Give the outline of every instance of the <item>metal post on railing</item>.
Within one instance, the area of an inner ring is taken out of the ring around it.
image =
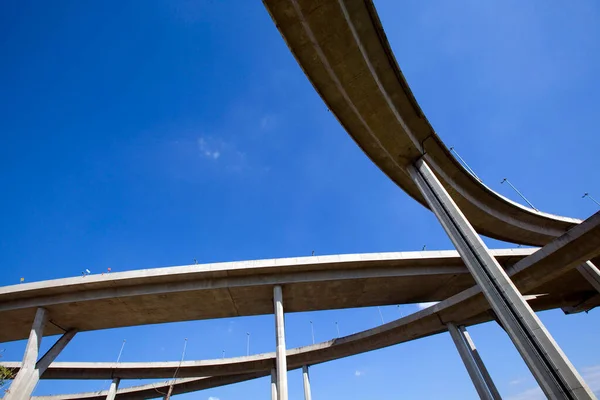
[[[450,147],[449,150],[454,153],[461,162],[464,165],[468,172],[470,172],[475,178],[481,182],[483,182],[475,173],[472,169],[466,162],[456,151],[454,148],[455,147]]]
[[[600,202],[599,202],[593,197],[588,193],[587,192],[581,197],[583,198],[587,198],[585,197],[589,198],[595,203],[599,206],[600,206]]]
[[[502,185],[504,182],[508,183],[515,192],[532,208],[537,211],[539,211],[520,191],[506,178],[504,178],[501,182]]]

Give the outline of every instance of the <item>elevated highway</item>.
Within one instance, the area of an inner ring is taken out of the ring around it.
[[[263,0],[273,20],[299,65],[330,110],[361,149],[385,174],[414,199],[427,207],[425,200],[408,173],[408,168],[423,156],[458,206],[478,232],[487,236],[510,242],[540,246],[561,235],[580,221],[576,219],[548,214],[526,207],[501,196],[468,172],[452,154],[427,120],[398,65],[385,34],[372,0],[343,0],[325,1],[303,0]]]
[[[488,188],[455,159],[425,118],[395,60],[372,1],[264,0],[266,7],[299,64],[328,107],[369,158],[403,190],[435,213],[459,252],[424,252],[334,256],[186,266],[41,282],[0,289],[1,342],[29,338],[26,373],[57,379],[169,377],[178,366],[166,363],[145,364],[53,363],[48,369],[38,370],[34,345],[46,315],[52,316],[44,334],[93,330],[157,323],[273,313],[273,288],[283,292],[287,312],[434,301],[441,303],[393,322],[346,337],[285,352],[232,359],[185,362],[179,367],[179,376],[186,377],[175,384],[173,394],[264,376],[273,368],[276,360],[287,359],[288,369],[323,362],[442,332],[451,324],[468,325],[498,318],[544,391],[551,398],[594,398],[590,391],[532,311],[561,307],[573,313],[598,306],[598,270],[587,261],[599,255],[598,214],[585,221],[545,213],[517,204]],[[510,242],[543,246],[542,250],[526,249],[488,251],[471,227],[479,233]],[[138,398],[159,393],[156,385],[119,390],[117,398]],[[285,367],[278,369],[277,386],[287,393]],[[78,395],[63,398],[93,398],[94,394]],[[23,378],[19,384],[32,386]],[[18,364],[6,364],[18,370]]]
[[[84,331],[169,322],[265,314],[272,313],[272,287],[277,284],[285,286],[286,312],[294,312],[434,301],[440,301],[473,285],[473,279],[456,251],[427,251],[419,252],[356,254],[260,260],[150,269],[62,279],[9,286],[0,288],[0,318],[3,328],[0,332],[0,342],[24,339],[28,337],[37,307],[44,307],[53,316],[45,334],[58,334],[69,328]],[[507,267],[534,253],[535,249],[512,249],[493,251],[498,260]]]
[[[600,212],[557,240],[536,251],[529,249],[500,250],[493,252],[498,259],[516,261],[505,268],[521,293],[527,293],[526,298],[534,310],[542,310],[560,307],[571,307],[583,304],[592,307],[600,304],[600,298],[596,288],[577,271],[577,267],[586,259],[595,257],[600,251]],[[471,286],[451,296],[434,306],[384,325],[352,335],[313,345],[287,350],[288,369],[329,361],[446,331],[448,322],[463,325],[470,325],[487,321],[494,318],[489,305],[478,286]],[[46,371],[42,378],[53,379],[135,379],[172,377],[177,370],[177,377],[206,377],[193,379],[185,379],[175,384],[176,394],[213,384],[217,386],[226,382],[235,382],[267,375],[274,365],[275,353],[269,353],[245,357],[198,361],[145,363],[53,363]],[[402,256],[401,260],[429,259],[453,265],[452,252],[425,252]],[[127,388],[119,392],[119,398],[135,399],[141,393],[146,397],[151,389],[146,384],[135,389]],[[380,255],[346,256],[354,260],[361,258],[367,261],[353,262],[356,269],[361,264],[373,263],[373,259],[387,258]],[[96,398],[97,394],[85,394],[67,395],[51,398]],[[143,275],[164,276],[159,269]],[[19,363],[3,363],[8,367],[18,370]],[[229,270],[240,270],[231,264]],[[228,271],[213,266],[213,270]],[[337,297],[334,292],[329,292],[329,296]],[[269,260],[266,264],[278,264]],[[400,262],[397,257],[393,263]]]

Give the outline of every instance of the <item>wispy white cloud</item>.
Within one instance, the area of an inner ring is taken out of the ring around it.
[[[355,370],[354,376],[355,375],[357,377],[363,376],[366,373],[363,371],[359,370]]]
[[[534,387],[536,388],[531,388],[512,396],[508,396],[507,400],[545,400],[546,398],[545,396],[539,387]]]
[[[220,400],[220,398],[212,396],[210,396],[209,395],[208,400]]]
[[[525,381],[522,379],[513,379],[515,380],[511,380],[509,383],[510,386],[514,386],[522,384]]]
[[[209,144],[208,140],[204,137],[200,137],[197,142],[198,143],[198,147],[202,156],[209,159],[217,160],[221,155],[221,150],[223,146],[222,144],[218,144],[214,143]]]
[[[600,364],[595,366],[585,367],[581,369],[581,374],[584,380],[590,388],[595,394],[600,394]],[[523,391],[515,395],[507,397],[507,400],[544,400],[546,398],[542,391],[539,387],[534,387]],[[524,381],[518,379],[508,383],[512,385],[515,382],[520,383]]]
[[[423,303],[418,303],[417,306],[420,310],[430,307],[439,303],[440,302],[425,302]]]
[[[585,381],[593,392],[600,395],[600,365],[582,368],[582,375]]]
[[[277,124],[277,117],[271,114],[267,114],[261,117],[259,126],[261,131],[267,131],[271,130],[275,128]]]

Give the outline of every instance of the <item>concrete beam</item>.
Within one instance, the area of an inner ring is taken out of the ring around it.
[[[479,396],[483,400],[502,400],[481,359],[476,360],[475,356],[476,350],[474,345],[464,328],[460,329],[454,323],[448,323],[447,326],[451,337],[465,366]]]
[[[600,293],[600,271],[592,262],[588,261],[587,262],[577,267],[577,269],[592,286]]]
[[[283,299],[281,286],[274,286],[274,292],[275,325],[276,329],[276,362],[277,382],[278,400],[288,400],[287,379],[287,369],[286,350],[285,337],[284,318]]]
[[[123,388],[117,390],[116,399],[138,400],[142,400],[158,398],[164,398],[164,393],[167,393],[170,387],[173,387],[172,396],[176,395],[203,390],[246,381],[269,375],[267,373],[262,373],[243,374],[211,377],[191,378],[186,378],[178,379],[174,385],[172,380],[141,385]],[[109,392],[105,390],[92,392],[43,396],[35,396],[31,398],[34,400],[105,400]]]
[[[302,370],[303,378],[304,398],[306,400],[311,400],[311,392],[309,376],[308,367],[307,365],[303,365]]]
[[[421,158],[409,170],[410,175],[457,249],[481,290],[495,312],[540,386],[549,399],[595,399],[594,395],[524,299],[506,273],[490,253],[486,246],[457,206],[425,161]]]
[[[107,400],[115,400],[119,384],[120,384],[120,379],[118,378],[114,378],[111,383],[106,399]]]

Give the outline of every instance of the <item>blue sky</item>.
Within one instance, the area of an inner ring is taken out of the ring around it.
[[[180,1],[43,2],[10,0],[0,3],[0,181],[4,189],[0,201],[0,285],[79,275],[87,267],[95,274],[110,268],[114,271],[208,262],[325,254],[452,248],[434,216],[403,193],[369,161],[330,114],[292,57],[260,2]],[[486,184],[512,199],[521,200],[500,181],[506,176],[542,211],[583,218],[598,210],[596,204],[580,197],[586,191],[600,199],[596,154],[600,144],[596,121],[600,94],[600,43],[600,5],[592,0],[569,3],[551,2],[408,1],[378,0],[376,4],[401,68],[431,123],[448,145],[454,146]],[[469,399],[477,396],[447,333],[311,368],[314,399]],[[123,339],[127,339],[122,361],[175,360],[180,358],[184,338],[188,338],[186,360],[246,354],[246,331],[251,333],[251,353],[274,351],[273,317],[264,316],[128,328],[79,334],[58,359],[64,361],[115,361]],[[566,317],[559,310],[540,314],[544,324],[596,391],[600,389],[599,310]],[[534,380],[503,332],[491,323],[470,330],[502,394],[512,400],[541,398]],[[287,315],[287,346],[294,347],[311,343],[309,320],[314,322],[316,341],[334,338],[336,320],[343,335],[380,324],[377,308]],[[265,398],[270,390],[267,378],[178,397],[184,399],[214,399]],[[36,394],[106,389],[109,382],[42,381]],[[4,360],[20,360],[25,343],[2,344]],[[290,399],[302,399],[301,375],[290,372]],[[381,309],[386,322],[400,315],[397,306]],[[403,305],[402,313],[416,312],[418,305]],[[506,243],[488,240],[490,247],[508,247]],[[48,348],[54,339],[47,338],[41,347]]]

